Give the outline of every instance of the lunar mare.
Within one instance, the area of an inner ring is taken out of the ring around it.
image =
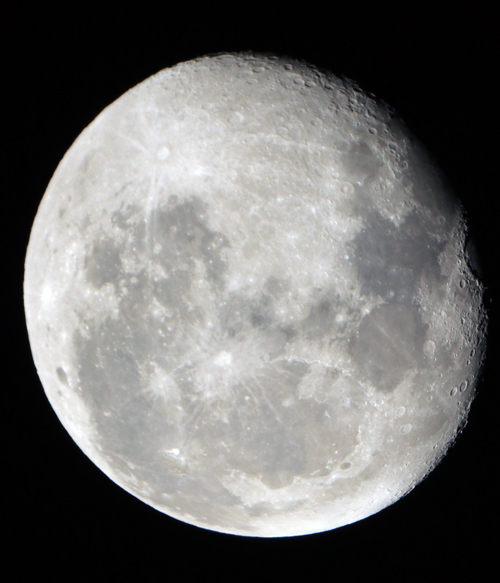
[[[147,504],[186,523],[221,532],[258,537],[292,536],[324,531],[360,520],[390,505],[412,489],[438,463],[466,421],[484,354],[486,321],[480,285],[467,252],[468,235],[463,210],[427,152],[388,106],[360,90],[354,83],[289,58],[249,54],[230,54],[199,58],[159,72],[114,101],[83,131],[59,164],[43,198],[32,229],[25,265],[25,313],[34,360],[49,402],[76,443],[113,481]]]

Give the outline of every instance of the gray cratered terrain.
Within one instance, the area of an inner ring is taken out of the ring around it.
[[[248,54],[203,57],[159,72],[115,101],[78,137],[56,170],[36,215],[26,259],[25,302],[28,329],[35,363],[50,403],[75,442],[110,478],[144,502],[173,517],[201,527],[232,534],[267,537],[299,535],[327,530],[360,520],[395,502],[424,478],[440,460],[466,421],[485,347],[482,290],[468,256],[466,225],[461,207],[428,154],[390,108],[348,81],[291,59]]]

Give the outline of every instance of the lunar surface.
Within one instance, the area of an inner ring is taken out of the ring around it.
[[[61,161],[39,207],[27,251],[24,288],[27,325],[35,364],[50,403],[74,441],[101,470],[124,489],[161,512],[198,527],[238,535],[269,537],[301,535],[337,528],[376,513],[413,489],[438,463],[465,424],[484,354],[486,318],[462,208],[431,158],[390,107],[347,80],[290,58],[245,53],[207,56],[159,72],[111,103],[81,134]]]

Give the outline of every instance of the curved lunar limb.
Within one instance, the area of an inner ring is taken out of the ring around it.
[[[337,528],[376,513],[410,491],[439,462],[466,420],[484,353],[485,318],[481,289],[466,251],[466,227],[463,210],[427,152],[388,106],[363,92],[354,83],[289,58],[249,54],[223,54],[193,60],[159,72],[116,100],[86,128],[64,156],[46,191],[34,223],[26,259],[25,309],[34,362],[50,403],[75,442],[102,471],[131,494],[172,517],[203,528],[239,535],[266,537],[301,535]]]

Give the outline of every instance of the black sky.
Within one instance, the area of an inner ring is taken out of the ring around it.
[[[349,577],[353,581],[384,577],[384,581],[487,581],[499,544],[499,506],[497,489],[499,374],[495,369],[499,353],[497,268],[500,248],[498,240],[498,96],[494,89],[498,59],[492,2],[448,3],[454,9],[427,8],[421,3],[328,3],[329,13],[319,9],[320,3],[306,2],[302,8],[273,7],[272,3],[224,8],[220,4],[165,3],[163,10],[147,2],[109,4],[40,2],[9,5],[1,11],[4,33],[2,40],[2,190],[4,217],[2,231],[4,376],[4,479],[8,493],[3,499],[3,530],[8,535],[4,564],[15,569],[17,581],[34,565],[40,574],[75,581],[84,575],[103,573],[115,580],[124,575],[148,581],[155,575],[171,578],[184,560],[184,577],[215,576],[225,579],[266,578],[272,573],[284,579],[300,572],[313,576]],[[122,93],[161,69],[207,53],[248,50],[278,53],[305,60],[357,81],[360,87],[392,105],[438,161],[466,208],[482,267],[490,319],[490,338],[487,366],[465,430],[439,467],[407,497],[380,513],[348,527],[316,535],[286,539],[251,539],[206,532],[160,514],[117,487],[85,457],[65,432],[46,400],[31,358],[22,305],[23,262],[31,226],[42,195],[60,159],[85,126]]]

